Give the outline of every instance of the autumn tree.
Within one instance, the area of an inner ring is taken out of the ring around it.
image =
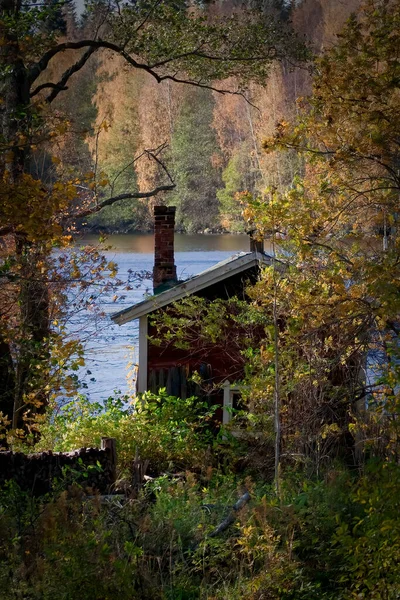
[[[279,123],[274,137],[265,142],[266,151],[295,151],[305,160],[305,175],[297,178],[284,194],[272,190],[262,199],[251,201],[247,216],[256,221],[260,231],[275,238],[279,256],[287,267],[279,273],[278,310],[280,322],[286,325],[279,332],[279,361],[284,404],[282,416],[288,452],[309,454],[317,465],[350,442],[357,428],[355,415],[360,405],[384,409],[396,420],[398,399],[399,273],[399,240],[397,232],[399,185],[399,148],[400,126],[399,79],[400,7],[398,2],[366,1],[359,15],[350,18],[336,45],[316,61],[312,97],[300,101],[298,121]],[[260,374],[265,376],[263,384],[258,383],[260,406],[266,389],[272,391],[273,383],[270,367],[273,363],[275,350],[270,340],[258,357]],[[252,291],[255,303],[267,311],[272,302],[272,271]]]
[[[249,323],[263,325],[251,352],[243,343],[242,358],[246,359],[246,382],[250,387],[251,406],[267,425],[267,433],[273,435],[273,416],[279,416],[277,455],[282,451],[286,461],[301,461],[317,472],[334,457],[340,456],[353,463],[357,458],[366,424],[360,416],[367,403],[378,421],[393,422],[390,429],[376,425],[368,443],[379,445],[387,453],[398,455],[399,297],[398,174],[400,128],[399,79],[399,3],[367,1],[360,14],[351,17],[335,45],[316,60],[312,96],[299,102],[299,117],[292,122],[279,122],[274,136],[264,143],[266,152],[290,152],[300,156],[303,166],[288,189],[272,188],[258,197],[242,195],[242,201],[248,201],[244,214],[249,226],[270,239],[273,246],[276,262],[247,293],[251,299],[248,314]],[[215,322],[212,307],[202,315],[207,323]],[[171,326],[169,330],[178,340],[178,331]],[[215,330],[225,332],[222,323]]]
[[[14,428],[21,427],[28,397],[34,408],[46,402],[46,390],[37,375],[41,370],[45,379],[50,356],[47,342],[50,329],[47,260],[53,246],[62,242],[63,228],[75,219],[93,214],[122,200],[151,197],[163,190],[172,190],[174,185],[166,170],[164,182],[153,189],[140,192],[130,190],[114,195],[101,194],[99,188],[109,186],[109,180],[101,173],[101,181],[94,180],[91,172],[81,177],[74,175],[60,183],[55,162],[54,175],[47,183],[37,178],[32,167],[36,152],[47,145],[50,153],[54,141],[68,130],[70,120],[52,108],[57,98],[73,83],[74,77],[97,52],[106,52],[119,56],[129,68],[147,73],[159,83],[163,81],[182,82],[200,88],[213,88],[213,82],[229,73],[236,75],[243,84],[230,92],[243,94],[243,86],[251,77],[266,78],[271,62],[287,56],[306,57],[303,47],[290,32],[284,30],[273,21],[262,21],[242,15],[211,22],[198,10],[189,9],[184,3],[154,2],[109,5],[93,4],[97,21],[91,36],[85,39],[60,41],[58,31],[49,25],[58,6],[21,3],[15,0],[0,0],[0,55],[1,71],[0,94],[0,124],[2,199],[0,236],[8,236],[2,267],[3,278],[12,288],[18,309],[15,321],[10,320],[7,307],[3,313],[1,332],[1,356],[2,380],[11,382],[5,392],[3,413],[13,419]],[[49,67],[62,55],[70,55],[70,64],[55,81],[50,75]],[[22,332],[16,344],[12,344],[16,324]],[[161,166],[158,156],[153,152],[153,158]],[[86,191],[77,193],[84,186]]]

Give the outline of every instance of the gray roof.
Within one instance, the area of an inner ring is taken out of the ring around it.
[[[112,320],[120,325],[139,318],[183,298],[191,295],[201,290],[251,268],[255,266],[269,266],[273,263],[273,258],[265,253],[255,252],[248,252],[237,255],[220,262],[195,276],[175,286],[156,295],[149,297],[137,304],[116,313],[111,316]]]

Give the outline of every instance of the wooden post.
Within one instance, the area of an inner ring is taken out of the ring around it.
[[[139,322],[139,361],[137,379],[137,389],[138,393],[142,393],[148,390],[148,383],[147,379],[148,373],[148,337],[147,339],[148,331],[148,318],[147,314],[140,317]]]
[[[110,438],[103,437],[101,440],[101,450],[109,450],[110,455],[111,471],[111,479],[112,479],[111,483],[115,483],[116,479],[116,469],[117,459],[116,442],[116,438]]]
[[[231,408],[232,410],[232,397],[230,383],[227,379],[223,384],[223,425],[227,425],[230,421],[232,417]]]

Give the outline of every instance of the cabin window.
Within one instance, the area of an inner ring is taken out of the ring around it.
[[[242,399],[242,392],[245,386],[237,385],[231,385],[228,379],[223,384],[223,425],[228,424],[232,419],[234,410],[240,410],[243,408]]]

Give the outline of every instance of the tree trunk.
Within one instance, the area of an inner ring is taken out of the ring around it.
[[[48,287],[37,267],[37,256],[36,249],[25,240],[19,239],[17,254],[21,265],[21,279],[19,293],[20,319],[20,341],[18,345],[13,420],[13,429],[26,429],[28,423],[24,421],[28,413],[32,416],[42,413],[46,408],[48,401],[48,394],[45,390],[49,375],[48,363],[49,359],[48,341],[50,332],[49,325],[49,302]]]
[[[21,128],[24,124],[21,115],[30,105],[29,86],[27,71],[21,57],[17,35],[11,32],[9,28],[2,23],[6,21],[17,17],[20,9],[20,3],[14,0],[0,0],[0,38],[3,42],[0,46],[0,63],[3,73],[0,83],[0,96],[2,100],[0,107],[1,142],[3,146],[0,168],[3,175],[11,182],[15,182],[24,170],[29,150],[18,141],[18,134],[22,133]]]
[[[48,292],[46,283],[36,267],[37,253],[23,232],[16,232],[14,236],[16,252],[16,258],[20,268],[19,277],[16,283],[18,304],[15,308],[18,323],[18,331],[12,332],[15,343],[15,376],[11,368],[12,362],[10,349],[5,341],[0,342],[0,371],[7,374],[3,381],[4,406],[10,411],[11,396],[13,404],[12,413],[7,413],[12,419],[13,428],[25,428],[24,415],[28,407],[34,413],[42,410],[47,400],[44,392],[48,358],[47,342],[49,335],[49,311]],[[30,110],[30,87],[27,70],[22,60],[17,36],[6,23],[13,19],[17,20],[20,10],[20,2],[16,0],[0,0],[0,39],[4,40],[0,47],[0,65],[4,74],[0,82],[0,96],[2,100],[0,107],[0,137],[1,141],[0,176],[11,185],[16,184],[24,173],[29,172],[30,152],[29,134]],[[23,133],[26,141],[21,144],[20,137]],[[29,407],[25,404],[31,400],[33,404]]]
[[[5,339],[0,337],[0,411],[5,419],[10,422],[12,421],[14,400],[15,378],[14,368],[9,344]],[[5,444],[0,443],[1,446]]]

